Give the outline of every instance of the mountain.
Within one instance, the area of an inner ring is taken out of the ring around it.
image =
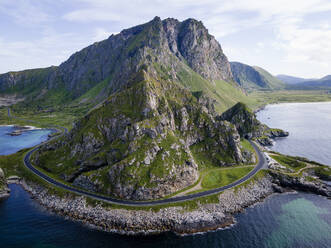
[[[182,22],[169,18],[163,21],[157,16],[152,21],[123,31],[116,35],[112,35],[106,40],[94,44],[74,54],[66,61],[59,66],[42,69],[30,70],[19,72],[11,72],[0,75],[0,89],[2,94],[15,94],[25,97],[25,101],[30,107],[37,104],[45,108],[59,104],[65,104],[75,101],[79,103],[91,103],[96,104],[103,101],[110,95],[121,90],[126,87],[132,75],[136,73],[144,66],[150,66],[155,74],[161,74],[164,80],[177,82],[193,91],[203,91],[209,96],[216,100],[216,107],[217,111],[223,111],[240,101],[248,102],[253,101],[245,96],[240,88],[234,83],[230,65],[220,45],[212,35],[210,35],[202,23],[193,19],[188,19]]]
[[[242,87],[247,90],[266,89],[279,89],[284,88],[284,83],[275,77],[265,70],[259,67],[255,67],[247,65],[242,63],[236,62],[231,62],[230,64],[234,80]]]
[[[308,79],[286,75],[280,74],[282,75],[277,75],[276,77],[280,80],[284,82],[286,84],[290,84],[288,85],[300,83],[307,81],[312,80],[314,79]]]
[[[288,89],[308,90],[330,90],[331,88],[331,75],[328,75],[320,79],[312,79],[301,82],[287,86]]]
[[[145,200],[161,198],[193,184],[198,178],[198,171],[208,164],[213,164],[217,166],[230,166],[236,164],[250,163],[254,156],[240,146],[240,137],[234,125],[225,121],[217,120],[212,100],[202,94],[194,94],[177,83],[162,79],[162,75],[156,73],[151,65],[143,68],[133,76],[126,89],[113,94],[99,107],[77,122],[74,127],[66,137],[43,146],[35,155],[34,162],[45,170],[78,187],[124,199]]]
[[[145,200],[161,198],[193,184],[198,179],[200,170],[209,166],[228,166],[253,163],[255,158],[254,154],[241,145],[241,137],[235,125],[221,118],[218,113],[237,103],[238,99],[248,99],[233,80],[230,65],[219,44],[208,32],[201,22],[191,19],[181,22],[174,19],[161,20],[156,18],[150,22],[124,31],[116,36],[112,36],[106,41],[83,50],[86,56],[82,58],[81,52],[73,56],[56,70],[67,68],[67,74],[63,75],[63,87],[75,89],[77,99],[84,99],[88,93],[79,93],[82,88],[75,77],[80,79],[88,65],[101,63],[94,55],[95,51],[109,43],[109,47],[118,46],[112,54],[107,50],[109,56],[121,51],[112,63],[105,58],[106,62],[114,67],[108,80],[102,77],[95,80],[102,80],[100,93],[93,95],[104,100],[75,123],[73,128],[67,135],[43,145],[33,156],[33,162],[58,179],[82,188],[120,198],[136,200]],[[113,38],[118,42],[112,43]]]

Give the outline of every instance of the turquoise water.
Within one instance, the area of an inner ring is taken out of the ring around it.
[[[318,196],[304,193],[275,195],[269,198],[263,203],[247,209],[244,213],[237,215],[237,224],[231,228],[203,234],[186,236],[177,236],[171,233],[153,236],[123,236],[94,230],[77,223],[49,213],[44,210],[18,185],[11,185],[12,194],[10,198],[0,203],[0,247],[13,248],[52,247],[67,248],[124,247],[155,247],[159,248],[168,247],[179,247],[196,248],[200,247],[239,248],[285,248],[310,247],[327,248],[331,247],[331,200]]]
[[[290,135],[285,138],[281,138],[277,139],[272,149],[276,151],[284,154],[302,156],[320,162],[324,164],[331,165],[331,102],[326,102],[322,103],[292,103],[268,105],[265,109],[257,113],[257,118],[264,123],[271,127],[280,128],[289,131]]]
[[[38,130],[34,130],[23,132],[21,135],[17,136],[10,136],[6,134],[9,133],[13,131],[15,127],[11,126],[0,126],[0,155],[8,155],[16,152],[24,148],[31,147],[32,147],[48,139],[48,134],[52,133],[50,132],[52,131],[46,129]]]

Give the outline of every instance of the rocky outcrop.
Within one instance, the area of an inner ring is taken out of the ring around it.
[[[269,127],[263,124],[257,120],[255,113],[251,110],[243,103],[239,102],[231,108],[225,112],[219,117],[221,120],[225,120],[230,122],[235,125],[239,133],[242,138],[255,139],[263,146],[269,146],[273,144],[273,139],[280,137],[285,137],[289,135],[289,133],[280,129],[269,128]]]
[[[6,178],[2,169],[0,167],[0,201],[3,198],[9,197],[10,190],[9,189],[7,185]]]
[[[240,136],[233,124],[216,117],[213,101],[202,93],[193,93],[173,82],[164,81],[160,75],[154,73],[155,67],[146,65],[139,72],[132,77],[128,88],[110,96],[102,105],[75,123],[74,127],[67,136],[59,140],[47,143],[36,153],[34,162],[46,170],[57,174],[67,181],[80,187],[120,198],[136,200],[149,200],[163,197],[193,184],[198,178],[198,165],[194,158],[193,153],[197,155],[206,155],[215,165],[224,166],[251,162],[249,156],[243,157],[240,142]],[[54,158],[50,162],[49,157]]]
[[[275,129],[274,128],[267,130],[264,134],[268,136],[270,138],[286,137],[289,135],[289,132],[279,129]]]
[[[305,171],[303,176],[293,176],[277,173],[272,172],[270,173],[273,177],[275,183],[282,187],[287,188],[303,191],[309,192],[317,194],[328,197],[331,197],[331,186],[326,184],[319,180],[310,180],[308,179],[310,175],[306,173]]]
[[[229,121],[231,123],[235,125],[241,137],[250,138],[261,136],[265,128],[265,126],[260,123],[256,118],[255,114],[243,103],[239,102],[231,108],[224,112],[220,117],[223,120]]]
[[[289,134],[289,132],[279,129],[270,128],[266,128],[263,133],[263,135],[256,137],[256,139],[261,145],[266,146],[272,146],[274,143],[274,139],[277,138],[287,137]]]
[[[182,56],[188,63],[192,69],[207,79],[214,80],[219,80],[221,79],[227,81],[232,80],[232,75],[230,65],[227,58],[224,54],[220,45],[213,36],[209,34],[207,29],[204,27],[203,23],[192,19],[188,19],[181,23],[174,19],[166,19],[163,24],[166,31],[169,30],[169,25],[178,28],[170,34],[177,34],[177,36],[172,36],[167,32],[167,36],[172,38],[169,43],[171,46],[174,53],[178,56]],[[176,46],[178,50],[175,49]]]

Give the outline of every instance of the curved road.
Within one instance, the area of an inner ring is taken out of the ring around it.
[[[47,182],[51,184],[74,193],[90,197],[91,198],[113,204],[123,205],[130,206],[151,206],[160,205],[164,204],[171,203],[181,202],[215,194],[234,187],[246,181],[256,174],[260,170],[267,167],[266,160],[264,156],[254,143],[250,141],[258,155],[258,164],[252,171],[242,178],[228,185],[210,190],[205,191],[189,195],[177,197],[158,200],[148,201],[137,201],[123,200],[104,196],[83,190],[72,187],[62,183],[48,176],[41,172],[32,165],[30,161],[31,154],[39,148],[39,146],[28,152],[24,158],[24,162],[25,166],[29,169],[35,174]]]
[[[258,156],[258,162],[257,166],[244,177],[228,185],[221,187],[196,193],[194,194],[176,197],[158,200],[148,201],[135,201],[125,200],[108,197],[72,187],[58,181],[48,176],[37,169],[31,164],[30,160],[32,153],[39,149],[40,146],[58,137],[57,135],[49,140],[42,143],[33,149],[28,152],[25,156],[23,160],[25,166],[35,174],[45,181],[53,185],[74,193],[81,195],[87,196],[96,200],[99,200],[107,203],[120,205],[131,206],[153,206],[171,203],[182,202],[206,196],[208,196],[225,191],[226,190],[235,187],[248,180],[256,174],[259,170],[267,168],[267,162],[263,153],[259,149],[255,143],[251,141],[249,141],[253,147]],[[66,128],[54,125],[54,127],[58,128],[63,130],[61,136],[67,134],[68,130]],[[10,114],[10,110],[8,107],[8,116],[10,117],[17,118]]]

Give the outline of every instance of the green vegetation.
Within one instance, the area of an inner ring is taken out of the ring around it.
[[[203,176],[201,184],[202,188],[207,189],[211,189],[213,188],[225,186],[238,180],[248,174],[254,167],[252,166],[246,166],[248,167],[227,168],[210,170]]]
[[[244,187],[245,187],[253,182],[257,182],[255,181],[260,180],[268,175],[269,171],[264,169],[262,170],[260,170],[251,178],[239,185],[234,188],[235,190],[235,192]]]
[[[279,163],[284,166],[297,172],[298,171],[303,168],[306,167],[306,163],[302,161],[299,160],[301,159],[297,157],[293,157],[280,154],[276,154],[272,155],[269,155]]]
[[[255,153],[255,151],[253,147],[249,141],[245,139],[241,139],[241,145],[244,149],[249,151]]]
[[[264,90],[268,89],[270,90],[279,89],[283,89],[285,86],[285,84],[277,78],[275,77],[265,70],[259,67],[254,66],[250,66],[239,62],[230,62],[231,68],[234,79],[239,85],[249,92],[256,90]]]
[[[257,101],[252,97],[246,96],[244,92],[233,82],[231,83],[219,80],[213,83],[203,78],[197,73],[188,67],[187,67],[178,73],[179,82],[188,89],[193,92],[197,92],[201,91],[211,98],[216,100],[215,108],[218,113],[222,113],[223,112],[234,105],[238,102],[242,102],[248,105],[253,108],[257,108]]]
[[[317,176],[321,179],[324,180],[331,180],[331,167],[327,166],[321,166],[313,168],[314,171],[316,176]]]
[[[11,155],[1,155],[0,158],[0,166],[4,171],[6,176],[13,176],[11,175],[23,176],[22,170],[23,162],[23,158],[28,149],[23,149],[16,153]]]
[[[34,174],[24,166],[23,162],[23,158],[29,149],[25,149],[14,154],[6,156],[0,156],[0,166],[4,171],[6,176],[10,176],[14,175],[25,178],[25,180],[33,182],[38,184],[47,189],[49,193],[61,197],[65,197],[72,198],[78,196],[77,194],[68,191],[50,184],[46,182],[38,176]],[[87,197],[87,203],[94,206],[99,204],[107,208],[121,209],[136,210],[147,210],[158,211],[163,208],[168,207],[172,207],[179,206],[184,208],[184,210],[190,211],[198,208],[201,204],[214,203],[218,203],[218,194],[213,195],[205,197],[201,197],[190,201],[180,202],[149,207],[150,206],[142,207],[133,207],[122,205],[115,204],[111,204],[100,201]],[[44,170],[41,169],[42,172],[50,176],[54,176],[53,175]],[[62,180],[58,180],[61,182],[72,186]]]
[[[248,97],[251,97],[257,101],[257,106],[262,106],[267,104],[276,103],[299,102],[316,102],[331,101],[331,95],[329,90],[281,90],[269,91],[255,91],[250,93]]]
[[[9,118],[7,113],[8,109],[4,107],[0,107],[0,125],[30,125],[42,128],[49,128],[56,125],[68,128],[70,130],[74,121],[83,116],[87,111],[84,106],[79,107],[77,106],[64,107],[58,110],[49,112],[39,111],[18,108],[17,106],[11,109],[11,115],[15,117]]]
[[[268,81],[268,86],[272,89],[281,89],[285,87],[285,84],[280,80],[276,77],[272,75],[267,71],[260,67],[256,66],[252,67],[264,78],[267,83]]]
[[[152,206],[130,206],[114,204],[103,202],[94,199],[88,198],[87,199],[87,203],[92,206],[100,205],[103,207],[111,209],[120,209],[135,210],[139,210],[152,211],[157,212],[164,208],[173,207],[182,207],[184,212],[185,211],[193,211],[199,209],[200,206],[206,204],[215,204],[219,203],[219,197],[220,193],[204,197],[197,198],[193,200],[165,204]]]

